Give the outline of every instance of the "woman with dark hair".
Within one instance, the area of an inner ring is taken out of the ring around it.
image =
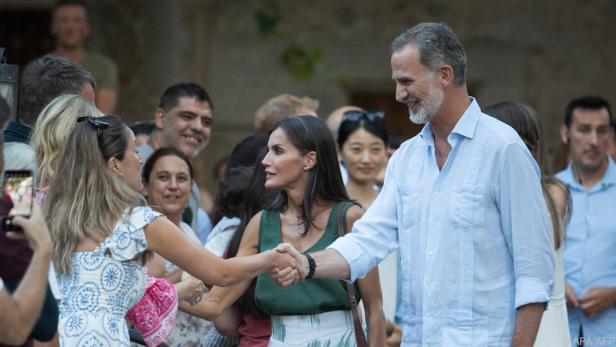
[[[352,110],[344,113],[338,131],[337,142],[341,160],[347,172],[346,190],[350,198],[358,202],[364,209],[368,209],[378,194],[377,186],[383,182],[378,182],[379,175],[385,170],[388,158],[386,150],[389,144],[389,137],[384,124],[384,113],[361,110]],[[402,334],[400,328],[392,322],[396,305],[396,295],[395,288],[391,283],[397,282],[398,260],[398,255],[395,251],[379,265],[380,279],[383,292],[383,308],[387,318],[388,346],[392,343],[396,345],[397,336]]]
[[[569,331],[565,294],[565,287],[563,263],[563,250],[564,232],[571,210],[571,199],[568,187],[561,181],[546,174],[545,152],[543,126],[535,111],[528,106],[513,102],[505,101],[487,107],[484,112],[512,127],[519,135],[537,162],[542,172],[542,186],[553,230],[555,258],[554,287],[548,307],[543,316],[534,346],[569,346],[571,341]]]
[[[182,221],[182,214],[188,203],[192,181],[193,173],[192,165],[184,153],[174,147],[163,147],[153,152],[143,166],[142,172],[143,192],[149,207],[156,211],[161,213],[181,230],[185,236],[195,242],[200,243],[193,230],[187,224]],[[146,265],[154,276],[164,278],[173,283],[179,282],[181,275],[181,270],[155,253]]]
[[[53,255],[62,295],[59,329],[61,344],[65,346],[95,345],[100,346],[129,346],[128,330],[124,317],[127,312],[143,295],[147,280],[143,267],[143,258],[152,250],[205,282],[226,286],[248,280],[260,273],[296,264],[272,250],[250,257],[222,260],[186,238],[177,226],[151,209],[143,206],[143,199],[139,193],[142,188],[140,169],[142,161],[136,149],[134,136],[128,127],[114,116],[100,117],[80,117],[74,130],[68,138],[61,156],[66,163],[58,168],[57,176],[62,178],[51,184],[44,212],[53,242]]]
[[[264,178],[263,170],[255,170],[267,147],[267,135],[260,134],[247,137],[235,146],[227,162],[227,167],[222,181],[218,183],[217,195],[215,199],[215,209],[223,217],[212,231],[205,246],[209,250],[215,254],[227,258],[236,257],[245,226],[255,213],[261,210],[266,193],[263,186]],[[271,331],[271,322],[268,316],[262,314],[254,307],[254,283],[242,296],[233,308],[215,313],[211,311],[207,297],[195,302],[185,300],[180,302],[180,307],[184,311],[200,317],[212,320],[218,331],[222,332],[226,335],[239,337],[239,346],[254,347],[267,345]],[[206,338],[204,346],[225,346],[230,345],[230,341],[223,338],[213,329]],[[197,298],[202,293],[195,293]]]
[[[226,167],[222,180],[217,184],[217,193],[214,199],[214,214],[221,216],[209,236],[205,246],[210,251],[219,256],[223,256],[231,238],[234,234],[240,222],[240,216],[246,193],[251,182],[250,178],[254,169],[257,164],[257,158],[262,149],[266,148],[267,142],[267,136],[262,134],[249,136],[235,146],[225,165]]]
[[[262,161],[265,177],[264,188],[279,190],[270,206],[256,214],[246,226],[237,255],[248,255],[275,248],[282,242],[291,243],[300,250],[314,251],[325,248],[339,236],[338,230],[350,230],[354,222],[363,215],[363,210],[352,202],[347,195],[340,174],[334,140],[326,125],[317,118],[309,116],[299,116],[283,119],[270,134],[267,153]],[[268,346],[324,345],[339,346],[355,346],[356,342],[347,289],[344,282],[324,279],[310,279],[289,288],[280,288],[268,274],[256,278],[254,303],[258,309],[265,314],[272,317],[272,333]],[[381,294],[377,268],[358,282],[358,288],[365,305],[368,327],[368,339],[371,346],[383,346],[385,342]],[[214,288],[206,297],[202,306],[204,314],[221,312],[239,297],[251,283],[250,281],[228,288]]]
[[[377,177],[381,171],[386,165],[387,161],[386,149],[388,144],[388,135],[383,122],[384,112],[371,112],[363,111],[349,111],[344,114],[338,132],[337,142],[341,159],[348,173],[348,178],[346,189],[351,199],[358,201],[363,208],[367,209],[379,193],[375,188]]]
[[[144,185],[143,194],[149,205],[153,210],[161,213],[180,229],[187,238],[200,245],[200,241],[190,226],[182,221],[182,214],[188,205],[193,179],[193,168],[188,158],[182,151],[173,147],[163,147],[153,152],[144,165],[142,172],[142,178]],[[211,324],[207,321],[183,312],[178,312],[171,330],[165,338],[166,344],[171,347],[189,345],[200,345],[203,337],[211,328]],[[154,253],[154,255],[146,264],[152,276],[162,278],[176,285],[177,291],[180,298],[191,292],[201,282],[191,281],[180,282],[183,271],[171,262]],[[141,302],[129,311],[129,317],[143,314],[143,309],[138,309]]]

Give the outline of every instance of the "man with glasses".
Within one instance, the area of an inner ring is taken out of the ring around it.
[[[564,123],[561,127],[561,140],[569,146],[571,161],[567,168],[556,175],[570,188],[573,203],[571,219],[565,237],[564,263],[570,332],[574,345],[587,345],[616,346],[616,257],[614,253],[616,246],[616,219],[613,215],[616,207],[616,166],[607,153],[613,133],[609,126],[613,121],[609,103],[603,98],[596,96],[588,96],[571,100],[566,109]]]
[[[312,276],[353,280],[364,276],[390,253],[398,248],[401,262],[399,289],[401,302],[398,313],[403,332],[403,346],[533,346],[546,303],[550,298],[554,264],[549,222],[540,182],[540,171],[528,149],[513,129],[483,113],[475,99],[468,96],[466,85],[466,55],[463,45],[448,26],[442,23],[421,23],[398,36],[392,43],[391,65],[397,101],[406,104],[412,122],[425,125],[420,134],[405,142],[390,159],[383,189],[363,217],[354,223],[352,232],[334,242],[327,250],[310,254],[300,254],[289,245],[280,245],[277,249],[293,253],[301,265],[298,269],[301,279]],[[297,279],[293,271],[284,270],[273,274],[282,285]]]

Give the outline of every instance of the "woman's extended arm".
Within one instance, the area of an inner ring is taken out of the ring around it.
[[[165,218],[158,217],[144,228],[148,242],[148,248],[154,251],[184,270],[196,277],[211,285],[228,286],[251,279],[261,273],[271,271],[275,269],[296,268],[296,262],[292,256],[274,251],[268,251],[250,256],[227,259],[221,259],[210,252],[197,243],[185,237],[178,227]]]
[[[217,318],[239,298],[249,286],[251,282],[249,280],[226,287],[214,287],[207,293],[203,296],[199,302],[193,304],[183,300],[179,304],[179,309],[187,313],[209,320],[213,320]]]
[[[368,341],[370,346],[384,346],[386,341],[385,326],[385,319],[382,304],[382,296],[378,270],[378,266],[376,268],[370,271],[365,278],[358,280],[359,288],[362,295],[362,299],[366,313],[366,317],[368,329]]]
[[[250,285],[251,279],[228,287],[213,287],[199,302],[192,304],[185,301],[180,302],[180,309],[185,312],[210,320],[216,319],[240,297]],[[257,254],[258,250],[258,241],[261,212],[256,215],[252,218],[246,228],[239,247],[237,256],[248,256]]]
[[[222,313],[219,317],[212,321],[216,329],[221,335],[229,337],[241,337],[239,333],[239,329],[242,322],[242,318],[241,314],[236,307],[230,307]]]

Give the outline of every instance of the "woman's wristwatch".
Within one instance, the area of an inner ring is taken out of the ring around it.
[[[309,279],[313,277],[315,273],[316,265],[316,263],[313,257],[308,253],[304,253],[304,255],[306,258],[308,262],[308,265],[309,269],[308,273],[304,279]]]

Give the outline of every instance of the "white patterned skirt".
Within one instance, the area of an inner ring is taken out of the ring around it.
[[[333,346],[348,347],[356,347],[356,342],[352,316],[350,311],[346,310],[335,311],[308,315],[272,316],[272,333],[268,347],[281,347],[296,346],[319,347]]]

